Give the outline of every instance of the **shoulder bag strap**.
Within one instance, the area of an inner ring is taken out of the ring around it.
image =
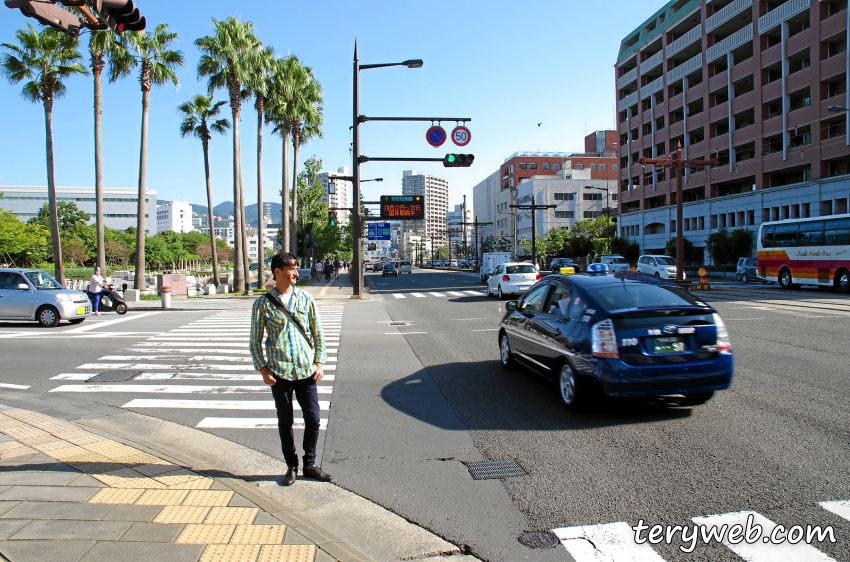
[[[312,352],[313,346],[311,339],[308,337],[307,333],[300,323],[286,308],[280,301],[268,292],[264,294],[268,300],[286,316],[287,320],[293,323],[304,338]],[[292,298],[295,298],[294,293]]]

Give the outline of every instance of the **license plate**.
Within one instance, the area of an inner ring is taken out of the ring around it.
[[[522,291],[524,291],[528,289],[530,287],[528,286],[518,286],[518,289]]]
[[[652,340],[653,350],[653,354],[663,354],[680,353],[685,351],[685,343],[680,338],[674,337],[663,337],[661,338],[655,338]]]
[[[84,315],[85,313],[85,308],[83,307],[78,307],[76,310],[76,314],[79,315]]]

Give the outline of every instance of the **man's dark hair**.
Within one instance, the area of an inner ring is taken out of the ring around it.
[[[279,253],[274,255],[271,262],[271,269],[273,274],[275,269],[284,269],[285,267],[293,265],[293,260],[296,266],[298,262],[296,254],[291,253],[287,252],[285,253]]]

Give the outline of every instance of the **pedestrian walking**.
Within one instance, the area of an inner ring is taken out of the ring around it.
[[[333,271],[333,267],[329,259],[325,260],[324,271],[326,282],[330,283],[332,279]]]
[[[262,375],[264,382],[271,387],[276,410],[283,457],[289,470],[281,477],[281,485],[290,486],[296,481],[299,463],[293,431],[293,395],[300,407],[305,425],[303,443],[302,476],[325,482],[330,482],[333,477],[314,464],[320,428],[320,410],[316,383],[323,379],[323,366],[327,359],[324,335],[314,299],[309,292],[297,289],[298,269],[296,255],[289,253],[275,255],[270,263],[275,283],[264,297],[257,298],[252,309],[250,349],[254,366]],[[265,333],[265,355],[263,343]]]
[[[323,267],[322,262],[319,258],[314,266],[313,271],[313,276],[316,281],[321,281],[322,271],[323,273]]]
[[[334,269],[334,278],[338,280],[341,264],[338,258],[336,259],[335,259],[333,263]]]
[[[101,274],[101,270],[99,267],[95,267],[94,271],[89,284],[87,290],[93,297],[94,315],[100,315],[99,310],[99,305],[102,295],[108,295],[109,291],[105,289],[105,281]]]

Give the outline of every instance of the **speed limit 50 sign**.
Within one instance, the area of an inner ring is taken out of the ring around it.
[[[458,126],[453,129],[451,135],[452,141],[458,146],[466,146],[471,140],[471,133],[467,127],[463,126]]]

